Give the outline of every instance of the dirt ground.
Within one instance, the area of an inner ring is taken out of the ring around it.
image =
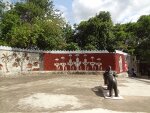
[[[119,77],[117,78],[120,95],[124,98],[119,100],[105,99],[103,95],[102,89],[103,83],[103,79],[102,75],[86,75],[52,74],[44,74],[36,75],[38,74],[27,75],[23,75],[19,77],[0,77],[0,113],[11,112],[15,113],[18,112],[38,112],[61,113],[97,113],[104,112],[108,113],[131,112],[145,112],[150,113],[150,80],[137,78]]]

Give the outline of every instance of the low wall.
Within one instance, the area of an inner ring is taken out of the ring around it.
[[[117,73],[124,72],[126,71],[125,66],[125,57],[123,54],[117,53],[110,53],[107,51],[75,51],[77,52],[69,51],[59,51],[61,52],[56,52],[44,53],[44,70],[47,71],[51,70],[54,71],[105,71],[109,65],[113,68],[111,69],[117,72]]]
[[[118,73],[124,72],[126,71],[125,64],[125,57],[124,53],[119,52],[111,53],[107,52],[109,51],[46,51],[32,50],[22,49],[7,47],[0,46],[0,75],[7,74],[11,74],[23,72],[34,71],[55,71],[62,72],[66,71],[73,72],[96,72],[105,71],[108,66],[108,65],[112,66],[112,70],[116,71]]]

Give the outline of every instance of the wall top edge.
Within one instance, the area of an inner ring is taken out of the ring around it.
[[[66,51],[56,50],[54,51],[44,51],[44,53],[48,53],[59,54],[74,54],[72,53],[76,54],[80,53],[80,54],[84,53],[82,54],[87,53],[109,53],[107,50],[95,51],[82,50],[78,51],[79,50],[75,51]]]
[[[41,53],[47,53],[62,54],[68,54],[75,53],[73,54],[82,53],[80,54],[84,53],[82,54],[87,53],[110,53],[106,50],[90,50],[92,51],[88,50],[83,50],[69,51],[59,50],[55,50],[47,51],[49,50],[46,51],[42,50],[28,49],[15,48],[7,46],[0,46],[0,50],[13,51],[26,52]],[[122,55],[129,55],[126,53],[118,50],[114,50],[116,51],[112,53],[124,54]]]
[[[126,55],[128,55],[128,53],[122,52],[124,51],[116,50],[115,49],[115,53]]]
[[[41,53],[43,52],[43,50],[39,50],[31,49],[24,49],[12,47],[6,46],[0,46],[0,50],[13,51],[24,52],[28,52]]]

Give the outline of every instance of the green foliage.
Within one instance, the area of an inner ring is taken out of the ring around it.
[[[2,25],[1,21],[2,17],[5,7],[5,5],[2,0],[0,0],[0,37],[2,37],[2,33],[1,28],[2,30]],[[0,41],[0,46],[1,44],[5,45],[7,44],[3,44],[5,43],[1,40]]]
[[[84,50],[97,50],[95,46],[91,44],[87,44],[84,48]]]
[[[137,22],[133,23],[119,24],[113,25],[110,13],[108,12],[102,11],[98,14],[86,21],[82,21],[79,25],[74,24],[74,30],[69,24],[65,22],[60,13],[56,10],[54,8],[53,2],[50,0],[23,0],[23,2],[17,2],[13,8],[11,4],[11,9],[6,11],[4,10],[5,4],[0,0],[0,45],[5,45],[14,47],[25,48],[32,48],[48,50],[52,50],[57,49],[62,50],[66,49],[67,50],[107,50],[112,52],[116,49],[121,50],[128,53],[137,55],[139,60],[144,60],[149,61],[150,55],[150,32],[149,34],[150,28],[150,15],[144,15],[139,18]]]
[[[135,33],[136,27],[136,23],[128,23],[126,24],[116,24],[114,27],[115,43],[115,49],[121,50],[128,53],[133,54],[134,54],[134,51],[137,45],[136,37]]]
[[[82,49],[89,49],[96,50],[94,49],[101,50],[106,50],[104,49],[110,50],[110,48],[113,48],[112,42],[114,38],[113,31],[112,33],[113,26],[113,22],[112,24],[110,13],[108,12],[103,12],[103,11],[101,12],[97,15],[95,17],[91,18],[87,21],[84,21],[79,24],[76,30],[78,30],[75,32],[77,32],[75,36],[76,40],[76,41],[79,45],[81,48]]]
[[[5,5],[2,0],[0,0],[0,19],[4,11]]]
[[[42,31],[37,33],[39,33],[38,37],[39,36],[37,40],[37,46],[41,49],[48,49],[46,50],[51,49],[49,50],[58,49],[64,49],[65,47],[65,41],[62,36],[63,34],[63,32],[60,26],[58,25],[54,25],[57,23],[54,21],[50,21],[44,20],[46,21],[38,21],[37,23],[42,30],[40,30]]]
[[[150,15],[144,15],[142,16],[141,16],[137,22],[137,27],[136,31],[138,39],[136,40],[138,40],[138,44],[137,48],[134,49],[136,49],[135,53],[138,57],[139,60],[144,60],[148,62],[150,62],[150,45],[149,47],[150,43],[150,32],[149,34],[150,28]]]
[[[146,15],[148,16],[144,15],[140,17],[137,22],[137,29],[136,30],[138,38],[145,39],[145,38],[149,38],[150,36],[150,32],[149,34],[150,28],[150,15]]]
[[[136,54],[138,59],[144,61],[146,61],[150,63],[150,58],[149,60],[150,56],[150,45],[149,47],[150,43],[150,39],[149,39],[142,41],[138,46],[136,49]]]
[[[6,45],[6,44],[13,47],[28,48],[47,49],[64,49],[66,45],[66,43],[64,39],[64,34],[63,27],[65,24],[64,20],[62,19],[60,14],[56,14],[56,12],[53,6],[53,2],[48,0],[24,0],[24,2],[20,2],[15,4],[15,5],[11,10],[7,11],[2,15],[1,24],[1,32],[0,41],[2,45]]]
[[[24,24],[21,25],[23,26],[19,26],[13,27],[10,33],[8,33],[9,40],[12,40],[9,42],[9,46],[10,45],[14,47],[21,47],[21,48],[25,47],[29,48],[34,46],[35,44],[36,46],[36,41],[38,37],[38,33],[42,31],[41,30],[40,27],[35,24],[31,26],[32,25],[28,23],[24,23]]]
[[[72,25],[66,24],[64,28],[63,26],[63,32],[64,36],[63,36],[65,39],[67,43],[69,43],[74,42],[73,35],[74,35],[74,31],[71,26]]]
[[[65,49],[68,50],[79,50],[79,47],[77,43],[70,42],[72,43],[68,44],[67,45]]]

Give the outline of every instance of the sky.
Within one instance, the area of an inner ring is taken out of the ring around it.
[[[77,24],[84,20],[88,20],[89,18],[94,16],[100,12],[101,11],[109,11],[111,15],[112,19],[114,23],[123,23],[132,22],[136,22],[141,15],[146,15],[150,14],[150,0],[53,0],[54,2],[55,8],[58,9],[63,12],[63,17],[65,17],[67,21],[71,24],[77,23]]]
[[[132,22],[136,22],[141,15],[146,15],[150,14],[150,0],[53,0],[55,6],[54,7],[59,10],[63,13],[62,16],[72,25],[75,23],[79,24],[81,21],[85,21],[99,13],[101,11],[109,11],[111,15],[112,19],[114,23],[123,23]],[[2,0],[5,1],[9,1],[14,2],[18,0]]]

